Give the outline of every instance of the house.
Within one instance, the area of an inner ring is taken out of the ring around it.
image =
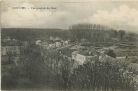
[[[28,45],[29,44],[28,41],[22,41],[14,39],[2,39],[1,44],[1,60],[2,64],[10,64],[14,63],[17,67],[18,63],[18,62],[22,61],[20,59],[24,53],[25,51],[25,49]]]
[[[47,41],[48,47],[47,46],[48,49],[51,48],[49,49],[53,48],[57,48],[62,47],[62,43],[60,39],[58,37],[54,39],[52,38],[54,40],[51,40]]]
[[[9,55],[20,55],[21,54],[21,50],[22,46],[18,46],[14,45],[16,46],[2,46],[1,49],[1,54],[2,56]]]
[[[74,59],[77,63],[78,62],[79,65],[82,65],[88,62],[96,61],[97,58],[98,60],[98,56],[94,55],[95,56],[89,56],[81,54],[76,54],[76,58],[75,56]]]
[[[63,40],[59,37],[55,37],[51,36],[50,37],[49,39],[53,41],[59,40]]]
[[[40,48],[45,49],[47,49],[49,45],[47,41],[42,41],[44,42],[41,42],[40,46],[39,44]]]
[[[56,47],[61,47],[62,45],[63,44],[59,41],[56,41],[55,44]]]
[[[94,50],[90,49],[92,50],[86,50],[76,51],[72,52],[72,59],[77,62],[80,64],[78,65],[81,65],[89,61],[93,61],[91,60],[95,61],[97,59],[95,58],[99,58],[98,57]]]
[[[1,54],[2,56],[11,55],[20,55],[22,50],[23,50],[24,46],[23,43],[17,40],[12,40],[14,39],[10,40],[4,41],[6,40],[3,41],[2,39],[1,48]]]
[[[65,40],[67,41],[61,41],[63,42],[63,46],[68,46],[70,44],[70,40]]]
[[[126,56],[122,56],[120,57],[116,57],[117,60],[124,61],[126,60]]]
[[[52,44],[49,44],[48,48],[56,48],[56,44],[54,43],[50,43]]]
[[[40,40],[36,40],[35,44],[38,45],[40,45],[42,41]]]
[[[77,53],[78,55],[78,51],[74,51],[73,53],[72,51],[72,59],[75,60],[76,58]]]
[[[86,60],[86,56],[85,55],[77,54],[76,57],[75,61],[77,61],[81,66]]]

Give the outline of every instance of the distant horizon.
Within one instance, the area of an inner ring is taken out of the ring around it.
[[[69,29],[57,28],[27,28],[21,27],[23,28],[19,27],[21,28],[16,28],[10,27],[12,28],[8,27],[8,28],[3,27],[0,29],[32,29],[36,30],[39,29],[43,30],[48,29],[54,30],[55,29],[59,30],[68,31],[70,29],[68,28]],[[138,32],[133,31],[129,31],[121,29],[113,29],[117,31],[122,30],[128,33],[134,33],[138,34]]]

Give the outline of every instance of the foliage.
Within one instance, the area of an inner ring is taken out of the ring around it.
[[[75,69],[73,74],[72,75],[71,80],[73,85],[72,85],[73,87],[71,88],[77,89],[75,88],[81,89],[79,88],[84,89],[97,89],[101,90],[101,89],[105,91],[112,89],[113,90],[118,90],[120,89],[122,91],[133,91],[134,89],[134,83],[132,79],[133,78],[127,75],[125,77],[123,72],[120,72],[121,67],[120,69],[118,66],[109,64],[110,63],[95,62],[94,64],[92,63],[88,63],[78,67],[79,68]]]

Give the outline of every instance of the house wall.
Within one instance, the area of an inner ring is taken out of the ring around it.
[[[2,47],[1,48],[1,55],[3,56],[4,55],[8,55],[9,52],[11,55],[19,55],[21,52],[21,47],[19,46],[4,46]]]
[[[76,61],[79,62],[80,65],[84,63],[86,60],[86,56],[79,54],[77,54],[76,57]]]

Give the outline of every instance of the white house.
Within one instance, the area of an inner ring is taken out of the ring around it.
[[[72,59],[75,60],[76,58],[77,53],[78,55],[78,51],[74,51],[73,53],[72,51]]]
[[[40,40],[36,40],[35,44],[38,45],[40,45],[42,41]]]
[[[85,55],[81,54],[77,51],[73,51],[75,52],[72,52],[72,59],[78,63],[79,65],[83,65],[84,63],[89,62],[93,60],[94,60],[95,62],[96,58],[99,58],[95,55],[91,56],[93,55]]]
[[[61,47],[62,45],[62,43],[60,42],[55,42],[55,46],[57,47]]]
[[[56,48],[56,44],[55,43],[51,43],[50,45],[49,43],[49,48]]]
[[[86,56],[79,54],[78,55],[77,53],[75,61],[76,60],[81,66],[86,60]]]

